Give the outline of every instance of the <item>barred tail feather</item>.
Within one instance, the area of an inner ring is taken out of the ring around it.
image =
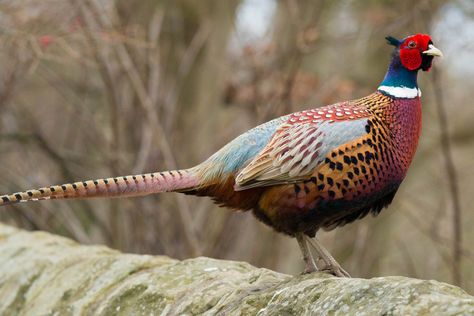
[[[141,196],[156,193],[178,191],[185,191],[199,185],[198,177],[192,169],[169,171],[119,177],[91,180],[47,187],[20,192],[9,195],[0,196],[0,206],[8,205],[21,202],[52,199],[90,198],[93,197],[128,197]]]

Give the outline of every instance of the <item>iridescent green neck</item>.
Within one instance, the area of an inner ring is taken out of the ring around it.
[[[418,70],[409,70],[404,67],[400,62],[399,57],[395,56],[390,64],[384,79],[380,85],[381,86],[395,87],[418,88],[417,81],[417,76]]]
[[[388,69],[384,79],[378,88],[378,91],[386,95],[397,98],[416,98],[421,96],[421,92],[418,88],[417,81],[417,76],[418,70],[409,70],[402,65],[399,58],[397,54],[392,58],[392,61]]]

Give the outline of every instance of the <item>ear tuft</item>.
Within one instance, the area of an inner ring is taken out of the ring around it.
[[[397,47],[400,45],[401,41],[391,36],[386,36],[385,39],[386,39],[388,44]]]

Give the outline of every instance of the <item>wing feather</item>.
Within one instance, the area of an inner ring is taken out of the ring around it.
[[[336,121],[323,119],[317,120],[289,120],[281,125],[267,144],[246,167],[237,174],[235,189],[240,190],[256,187],[296,182],[308,177],[312,174],[317,166],[323,162],[327,154],[341,146],[366,134],[367,117]]]

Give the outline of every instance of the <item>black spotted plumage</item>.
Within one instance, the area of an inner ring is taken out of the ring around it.
[[[79,182],[30,190],[2,196],[0,206],[18,202],[47,199],[134,196],[165,192],[178,192],[210,197],[220,205],[243,211],[252,210],[258,219],[277,230],[297,238],[307,264],[307,271],[317,270],[307,248],[307,236],[313,237],[319,229],[331,229],[354,221],[371,213],[375,216],[392,201],[397,190],[404,178],[415,153],[421,128],[421,113],[420,92],[417,85],[417,71],[430,69],[433,56],[442,56],[427,34],[416,34],[401,40],[389,37],[388,42],[395,47],[388,70],[377,91],[363,98],[292,113],[260,125],[234,139],[204,162],[192,168]],[[317,250],[330,271],[340,276],[349,276],[327,252]]]

